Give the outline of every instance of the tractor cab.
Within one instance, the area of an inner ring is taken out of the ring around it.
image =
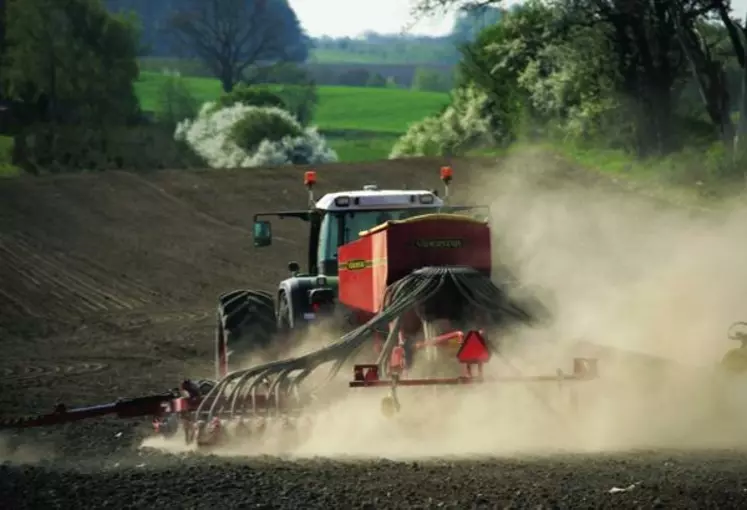
[[[382,190],[374,184],[365,185],[361,190],[357,190],[327,193],[316,201],[314,197],[314,188],[316,184],[316,171],[306,171],[304,177],[304,182],[309,194],[309,209],[301,211],[272,212],[256,214],[254,218],[253,234],[255,247],[262,247],[270,245],[272,241],[272,233],[270,221],[259,219],[263,216],[272,216],[280,218],[292,217],[301,219],[309,223],[308,271],[302,274],[296,261],[289,264],[289,268],[293,276],[336,277],[338,272],[338,247],[358,239],[361,233],[389,221],[404,220],[415,216],[440,212],[446,207],[445,200],[438,196],[438,192],[429,190]],[[441,178],[447,186],[446,191],[448,196],[448,184],[451,179],[451,167],[442,167]]]
[[[338,247],[359,239],[361,233],[389,221],[401,220],[425,214],[438,212],[444,205],[444,201],[431,191],[421,190],[381,190],[374,185],[369,185],[360,190],[325,194],[314,206],[320,215],[320,222],[316,258],[318,275],[336,276],[338,269]]]
[[[303,210],[258,213],[254,215],[253,235],[255,247],[269,246],[272,242],[272,225],[265,217],[301,219],[309,224],[307,269],[303,272],[299,263],[293,260],[287,265],[291,275],[280,283],[277,294],[278,306],[278,321],[293,326],[318,316],[318,311],[335,302],[338,294],[339,249],[361,238],[361,234],[389,221],[397,221],[430,214],[485,209],[485,213],[478,214],[486,219],[490,212],[486,206],[462,206],[446,205],[452,173],[451,167],[442,167],[440,176],[445,186],[444,196],[440,197],[437,191],[425,190],[383,190],[372,184],[357,190],[327,193],[317,200],[314,196],[314,188],[316,184],[316,171],[307,171],[304,175],[304,183],[308,191],[309,201],[307,209]]]

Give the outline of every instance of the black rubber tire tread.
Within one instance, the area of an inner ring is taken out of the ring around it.
[[[224,294],[219,297],[218,315],[218,335],[225,335],[227,347],[232,354],[228,364],[232,365],[253,352],[266,348],[271,344],[276,332],[276,323],[274,305],[272,295],[263,291],[249,290],[236,290]]]

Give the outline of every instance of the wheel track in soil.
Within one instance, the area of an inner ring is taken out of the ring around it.
[[[71,362],[67,364],[49,365],[38,364],[8,367],[0,369],[0,382],[6,383],[11,382],[31,383],[41,379],[52,377],[87,375],[104,371],[110,368],[109,363],[95,362]]]
[[[155,325],[177,324],[181,323],[188,327],[203,322],[214,314],[213,310],[208,308],[177,310],[160,310],[157,308],[146,309],[129,312],[110,314],[104,314],[97,317],[98,319],[114,325],[124,330],[136,330],[145,327]]]
[[[111,313],[91,316],[90,322],[99,321],[109,325],[113,325],[119,330],[125,332],[135,332],[156,326],[166,327],[170,337],[180,338],[185,333],[194,334],[207,333],[204,338],[212,338],[209,329],[213,329],[212,310],[203,308],[192,310],[140,310],[121,313]],[[94,359],[85,361],[68,360],[64,363],[46,363],[39,361],[29,364],[11,358],[6,360],[0,368],[0,384],[11,385],[17,388],[38,386],[53,379],[65,378],[96,374],[117,369],[108,357],[105,362]]]
[[[134,331],[151,326],[170,326],[176,335],[209,317],[212,311],[206,308],[181,310],[165,309],[152,303],[158,294],[139,282],[116,277],[89,258],[48,248],[23,233],[0,234],[0,280],[4,282],[0,292],[0,299],[4,299],[26,316],[42,320],[54,317],[80,316],[87,323],[105,322],[123,331]],[[39,386],[53,379],[95,374],[113,369],[111,362],[71,360],[63,364],[38,362],[27,364],[11,358],[5,360],[0,369],[0,382],[17,388]]]
[[[115,277],[91,259],[62,252],[38,245],[22,233],[0,235],[0,275],[5,283],[2,293],[5,297],[33,315],[44,317],[70,314],[85,315],[121,310],[131,310],[149,305],[156,294],[143,285]]]

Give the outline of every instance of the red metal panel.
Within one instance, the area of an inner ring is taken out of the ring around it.
[[[339,300],[344,304],[359,310],[374,313],[380,310],[385,290],[387,286],[420,268],[430,266],[463,266],[475,268],[490,277],[491,269],[491,248],[489,225],[468,219],[434,217],[421,220],[392,224],[339,248]]]
[[[373,281],[372,238],[367,236],[340,247],[338,253],[339,301],[352,308],[369,312],[375,312],[373,298]]]
[[[396,224],[389,227],[388,232],[389,251],[397,255],[389,258],[389,284],[419,268],[430,266],[464,266],[474,268],[489,276],[491,271],[491,249],[490,230],[487,225],[469,220],[442,219],[437,218],[409,223]]]

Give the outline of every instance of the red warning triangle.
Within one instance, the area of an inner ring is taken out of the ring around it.
[[[471,330],[467,334],[457,354],[459,362],[467,364],[474,364],[485,363],[489,361],[491,355],[485,340],[479,331]]]

